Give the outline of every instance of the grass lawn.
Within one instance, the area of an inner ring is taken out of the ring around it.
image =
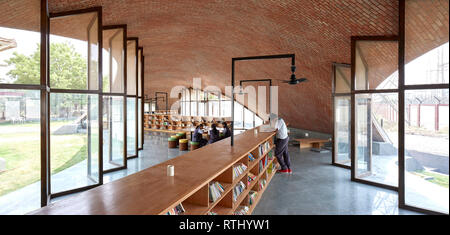
[[[0,158],[6,159],[6,171],[0,173],[0,196],[4,195],[11,192],[40,180],[40,123],[26,123],[28,124],[0,125]],[[87,134],[73,134],[71,135],[55,135],[51,136],[51,173],[55,174],[86,159],[87,153]],[[70,122],[52,122],[52,130]],[[98,140],[93,143],[93,151],[98,150]]]
[[[441,186],[447,188],[449,188],[449,176],[447,175],[440,174],[429,171],[427,171],[421,170],[423,171],[418,171],[413,173],[415,174],[422,177],[432,177],[434,178],[428,181]]]

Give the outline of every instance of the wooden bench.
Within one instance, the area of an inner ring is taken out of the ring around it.
[[[330,141],[327,139],[323,139],[307,138],[303,138],[301,139],[295,139],[293,140],[298,141],[300,145],[300,149],[308,148],[312,148],[321,149],[324,145],[326,143]]]

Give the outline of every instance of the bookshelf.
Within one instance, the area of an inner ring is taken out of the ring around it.
[[[270,165],[276,166],[276,158],[268,159],[267,164],[264,168],[259,169],[259,160],[269,156],[270,151],[274,151],[274,132],[267,133],[261,132],[255,133],[253,129],[235,136],[235,145],[230,147],[230,138],[225,139],[159,164],[123,178],[94,188],[64,200],[59,201],[29,214],[156,214],[163,215],[173,212],[174,208],[181,204],[185,215],[205,215],[209,214],[228,215],[234,214],[236,210],[248,206],[248,214],[251,214],[275,174],[275,170],[266,174]],[[209,200],[209,184],[216,181],[225,188],[220,197],[213,202]],[[241,180],[246,186],[240,195],[233,202],[233,189]],[[238,177],[233,177],[233,167],[240,164],[248,166]],[[249,204],[249,194],[251,190],[258,192],[253,205]],[[167,176],[167,165],[173,165],[175,169],[175,176]],[[264,188],[258,190],[258,184],[264,178],[267,182]],[[251,172],[256,178],[248,186],[248,176]],[[267,142],[267,150],[260,154],[259,147]],[[249,162],[248,153],[254,154],[255,161]]]
[[[222,127],[221,122],[226,121],[230,126],[231,122],[225,118],[216,118],[196,116],[181,116],[165,112],[166,113],[144,114],[144,130],[156,131],[167,130],[169,131],[174,130],[180,130],[189,127],[197,126],[200,123],[206,126],[211,126],[212,123],[217,123],[218,127]]]

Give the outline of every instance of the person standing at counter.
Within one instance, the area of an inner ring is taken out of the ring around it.
[[[292,174],[292,171],[290,167],[290,159],[288,151],[288,141],[289,143],[288,131],[285,123],[283,119],[278,117],[276,114],[271,113],[269,117],[270,117],[270,120],[271,126],[275,128],[277,133],[276,134],[276,139],[275,144],[276,146],[275,151],[275,155],[281,167],[282,168],[276,172],[282,173],[285,173]]]
[[[228,126],[226,122],[223,122],[223,129],[224,127],[223,134],[223,138],[226,138],[231,137],[231,131]]]
[[[199,124],[195,129],[193,136],[193,142],[197,142],[199,143],[199,147],[202,147],[206,145],[207,144],[207,140],[203,139],[203,124]]]
[[[208,144],[211,144],[220,140],[220,135],[219,135],[220,133],[218,129],[217,131],[217,127],[216,124],[212,124],[211,127],[211,129],[209,133],[210,137]]]

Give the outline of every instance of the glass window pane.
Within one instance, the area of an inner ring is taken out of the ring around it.
[[[99,67],[98,60],[98,26],[97,13],[87,13],[82,14],[53,18],[50,19],[50,37],[49,41],[50,45],[50,66],[50,85],[52,88],[67,89],[75,89],[84,90],[89,89],[94,90],[98,89],[98,71]]]
[[[355,95],[355,124],[356,131],[355,135],[356,163],[356,177],[375,182],[394,186],[398,185],[398,115],[398,95],[395,93],[382,93],[378,94],[359,94]]]
[[[409,205],[445,213],[449,214],[449,104],[449,90],[445,89],[433,90],[414,90],[405,92],[405,203]]]
[[[142,96],[142,50],[138,50],[138,80],[137,79],[138,85],[138,96]]]
[[[137,154],[136,145],[136,98],[127,98],[127,155],[129,156],[133,156]]]
[[[123,41],[124,37],[124,33],[123,29],[112,29],[108,30],[103,30],[103,92],[124,93],[124,47]]]
[[[405,3],[405,84],[409,85],[418,84],[436,84],[449,83],[449,1],[407,0]]]
[[[335,162],[341,164],[350,166],[351,164],[350,146],[351,140],[351,125],[350,121],[351,115],[351,105],[350,96],[343,97],[335,97],[334,103],[335,113],[334,129],[335,131],[334,136],[335,140],[335,147],[334,145],[335,153]]]
[[[229,100],[225,101],[221,101],[221,116],[224,117],[231,117],[231,101]],[[222,97],[224,97],[223,95]]]
[[[350,93],[351,91],[351,81],[350,76],[351,78],[351,67],[337,66],[335,66],[335,93]]]
[[[256,116],[255,117],[255,127],[257,127],[263,125],[263,121],[260,117]]]
[[[124,101],[124,97],[118,96],[104,96],[103,99],[103,169],[106,170],[113,169],[124,165]]]
[[[40,208],[40,106],[40,91],[26,90],[8,90],[0,89],[0,214],[24,214],[33,210]]]
[[[142,109],[142,99],[140,98],[138,98],[138,148],[143,148],[142,141]]]
[[[127,43],[127,94],[130,95],[136,95],[137,69],[137,48],[136,41],[134,40],[128,40]]]
[[[191,106],[191,114],[189,115],[193,116],[197,116],[198,115],[197,112],[197,102],[193,101],[194,102],[190,102]]]
[[[40,84],[40,1],[32,0],[21,1],[20,5],[14,3],[14,1],[0,1],[0,12],[1,16],[0,23],[0,83],[13,84]],[[20,12],[27,12],[27,16],[18,12],[18,7],[20,7]]]
[[[237,102],[235,102],[234,113],[234,128],[237,129],[243,129],[243,106]]]
[[[51,170],[51,193],[56,193],[99,183],[99,153],[98,149],[99,145],[98,95],[84,94],[67,94],[57,93],[50,95],[50,154],[51,158],[50,162]]]
[[[355,51],[355,80],[356,84],[355,86],[356,90],[392,89],[398,88],[398,41],[357,41]]]
[[[244,108],[244,128],[246,129],[250,129],[254,127],[253,119],[254,115],[253,112],[252,112],[246,108]]]

